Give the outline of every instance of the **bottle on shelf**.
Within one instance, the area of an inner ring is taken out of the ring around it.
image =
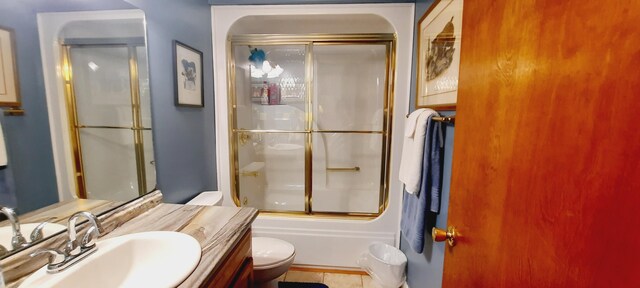
[[[281,104],[280,101],[281,100],[280,89],[279,85],[275,83],[270,83],[268,88],[269,94],[268,93],[269,99],[269,105],[277,105]]]
[[[265,81],[263,81],[263,85],[261,89],[261,104],[264,105],[268,105],[269,103],[269,86],[267,82]]]

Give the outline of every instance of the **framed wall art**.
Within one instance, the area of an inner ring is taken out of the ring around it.
[[[203,53],[174,39],[173,44],[174,67],[175,105],[179,106],[198,107],[204,107],[203,66]]]
[[[438,110],[454,110],[457,102],[458,78],[459,74],[462,20],[463,0],[436,0],[418,22],[418,51],[416,91],[416,107],[427,107]]]
[[[20,101],[20,97],[18,73],[14,35],[14,31],[9,28],[0,27],[0,106],[11,107],[18,107],[21,105]]]

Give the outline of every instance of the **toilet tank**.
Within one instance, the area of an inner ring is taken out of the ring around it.
[[[221,206],[223,200],[223,196],[221,191],[204,191],[199,194],[191,200],[185,204],[187,205],[191,205],[212,206]]]

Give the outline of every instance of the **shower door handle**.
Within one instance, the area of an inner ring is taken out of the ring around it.
[[[356,166],[354,167],[336,168],[331,168],[329,167],[325,169],[328,171],[345,172],[358,172],[360,171],[360,167]]]

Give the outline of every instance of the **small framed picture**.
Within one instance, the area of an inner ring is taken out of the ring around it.
[[[20,98],[18,71],[16,55],[16,49],[13,29],[2,27],[0,27],[0,106],[11,107],[18,107],[21,105]]]
[[[437,110],[454,110],[457,102],[457,97],[462,29],[463,0],[436,0],[418,22],[418,57],[416,89],[416,107],[427,107]]]
[[[175,105],[179,106],[198,107],[204,107],[203,65],[203,53],[174,39],[173,45],[175,88]]]

